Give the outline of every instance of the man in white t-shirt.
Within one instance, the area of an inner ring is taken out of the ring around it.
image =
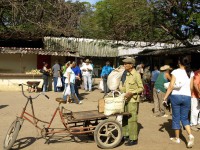
[[[84,82],[84,87],[85,91],[89,91],[87,90],[91,91],[92,89],[92,74],[93,68],[91,64],[90,65],[90,60],[88,59],[86,59],[85,64],[79,69],[81,69]]]

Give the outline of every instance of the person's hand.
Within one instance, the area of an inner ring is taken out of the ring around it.
[[[76,76],[76,79],[80,80],[80,77],[78,76]]]
[[[126,93],[124,97],[127,99],[131,98],[133,95],[133,93],[129,92],[127,93]]]
[[[168,105],[167,102],[167,97],[164,97],[163,102],[161,103]]]
[[[162,103],[166,108],[168,105],[167,101],[164,100]]]

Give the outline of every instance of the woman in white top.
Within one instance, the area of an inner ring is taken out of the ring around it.
[[[172,71],[172,78],[170,84],[168,88],[163,102],[166,103],[168,96],[171,94],[170,98],[172,107],[172,129],[176,130],[175,131],[175,136],[174,138],[170,138],[173,142],[178,143],[180,143],[180,139],[179,136],[181,127],[180,125],[180,121],[185,128],[188,134],[189,140],[187,144],[187,147],[190,148],[194,145],[194,137],[191,133],[190,124],[188,117],[188,114],[190,110],[191,102],[191,91],[192,87],[190,66],[189,61],[187,57],[180,57],[178,61],[178,64],[179,68]]]
[[[69,67],[67,63],[66,65],[67,68],[66,71],[63,76],[66,77],[65,82],[65,87],[63,99],[68,102],[69,102],[69,95],[64,94],[66,93],[67,86],[70,85],[71,95],[73,99],[74,99],[77,104],[81,104],[82,103],[77,96],[75,92],[75,87],[74,89],[75,81],[76,77],[75,74],[71,68],[73,64],[70,62],[69,62],[70,64]]]

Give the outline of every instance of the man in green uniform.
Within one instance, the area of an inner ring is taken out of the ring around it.
[[[126,102],[125,107],[125,111],[131,113],[131,116],[123,117],[123,119],[122,123],[124,140],[128,142],[125,143],[126,146],[129,146],[136,145],[138,141],[138,125],[137,120],[138,110],[140,95],[142,92],[144,88],[142,82],[140,74],[136,71],[134,67],[135,65],[135,59],[130,57],[123,60],[125,69],[127,72],[126,79],[123,85],[120,89],[122,92],[126,93],[125,96]]]

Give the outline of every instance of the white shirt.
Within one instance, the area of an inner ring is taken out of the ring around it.
[[[71,68],[72,67],[68,67],[63,76],[66,77],[65,82],[66,83],[68,83],[68,79],[67,74],[70,73],[70,83],[76,84],[75,83],[75,76],[76,78],[75,74]]]
[[[170,74],[174,75],[175,79],[175,84],[179,85],[181,87],[179,88],[174,88],[172,92],[172,95],[180,95],[191,96],[190,82],[192,77],[193,77],[193,74],[191,73],[190,79],[187,75],[186,71],[182,69],[178,68],[180,69],[177,69],[171,72],[173,73]]]
[[[85,64],[80,68],[82,72],[83,77],[84,76],[92,75],[93,68],[91,64],[87,64],[89,65]],[[91,71],[88,70],[89,68],[90,70]],[[87,71],[82,71],[85,70]]]
[[[143,74],[144,72],[142,65],[140,64],[141,65],[137,65],[136,70],[137,72]]]

